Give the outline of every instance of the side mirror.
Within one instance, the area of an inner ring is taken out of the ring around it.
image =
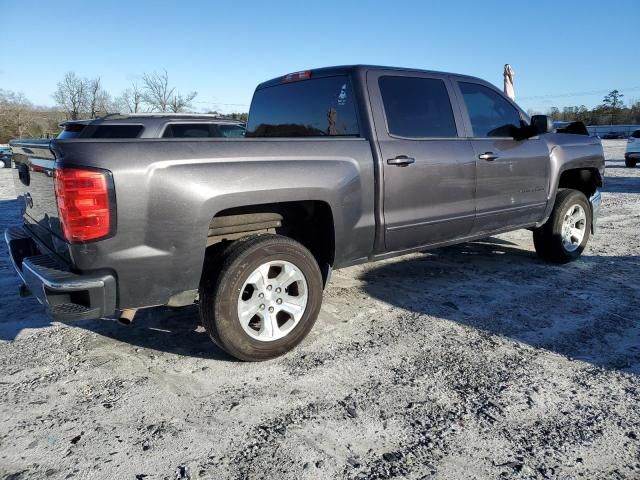
[[[553,120],[549,117],[545,115],[533,115],[531,118],[531,126],[533,127],[537,134],[542,134],[552,132],[554,129],[553,124]]]

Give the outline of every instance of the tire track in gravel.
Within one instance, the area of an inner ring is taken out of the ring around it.
[[[442,372],[446,372],[453,365],[461,365],[460,359],[451,357],[459,353],[455,350],[440,356],[438,361],[434,364],[436,368],[428,368],[429,361],[425,359],[423,352],[416,352],[412,355],[402,356],[401,365],[385,369],[369,383],[369,388],[359,388],[341,401],[339,405],[348,404],[357,405],[360,411],[376,411],[380,409],[370,400],[377,397],[376,393],[385,392],[392,389],[398,392],[397,403],[385,404],[385,411],[405,411],[407,408],[412,411],[418,406],[431,405],[429,397],[415,391],[428,378],[427,388],[441,391],[434,398],[442,398],[459,395],[467,397],[469,402],[476,401],[473,396],[466,394],[466,388],[479,390],[477,379],[475,385],[471,386],[467,377],[466,383],[453,382],[453,385],[446,388],[446,392],[442,392],[443,386],[436,388],[430,384],[432,376],[442,382]],[[476,361],[483,365],[487,380],[479,383],[486,385],[500,385],[509,381],[509,376],[514,372],[514,368],[508,369],[503,365],[515,363],[501,358],[494,364],[502,375],[497,375],[487,367],[485,359],[481,358]],[[278,448],[271,442],[269,447],[265,447],[263,442],[259,442],[268,453],[262,451],[260,456],[270,459]],[[352,469],[366,461],[358,456],[347,459],[348,468]],[[479,412],[488,418],[493,418],[489,410],[497,407],[488,401]],[[410,424],[420,425],[410,420],[410,415],[405,418],[398,419],[402,425],[401,430],[405,431]],[[277,425],[290,423],[290,421],[283,420],[286,416],[270,420]],[[330,404],[321,409],[322,415],[326,418],[326,413],[336,409]],[[244,457],[243,464],[255,464],[256,457],[251,455],[248,459]],[[491,343],[496,343],[488,336],[483,339],[478,339],[478,344]],[[302,417],[303,424],[299,427],[308,429],[304,422],[315,420],[316,416],[312,418]],[[344,376],[345,370],[350,374],[354,371],[348,367],[339,373]],[[368,358],[364,359],[365,371],[369,370]],[[410,448],[419,449],[425,446],[419,443]],[[248,471],[242,471],[239,478],[244,478]],[[416,398],[416,401],[406,402],[410,398]],[[371,475],[375,477],[372,469],[367,475]],[[423,434],[428,436],[428,428]],[[419,432],[411,431],[412,436]],[[477,371],[477,367],[468,371]],[[435,464],[437,459],[435,459],[430,463]],[[459,372],[455,371],[453,379]],[[326,372],[321,377],[326,378]],[[397,348],[397,344],[390,348]],[[280,446],[280,441],[275,443]],[[432,405],[438,405],[435,401]],[[458,418],[462,412],[458,412]],[[424,452],[420,455],[424,457]],[[283,474],[288,472],[279,472]]]

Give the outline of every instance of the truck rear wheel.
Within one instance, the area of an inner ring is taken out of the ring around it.
[[[558,192],[553,210],[549,218],[545,224],[533,232],[533,238],[536,251],[541,258],[554,263],[566,263],[576,259],[581,255],[590,237],[592,218],[591,208],[589,202],[583,193],[576,190],[566,189]]]
[[[289,238],[277,235],[258,235],[234,242],[206,263],[200,290],[200,313],[205,328],[215,343],[232,356],[245,361],[262,361],[284,354],[302,341],[314,325],[320,310],[323,288],[321,273],[314,257],[303,245]]]
[[[637,160],[627,156],[626,158],[625,156],[625,166],[628,168],[635,168],[637,164]]]

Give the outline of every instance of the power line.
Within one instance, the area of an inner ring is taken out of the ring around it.
[[[535,99],[558,98],[565,98],[581,96],[594,95],[608,94],[612,90],[594,90],[590,91],[576,92],[557,94],[553,94],[530,96],[526,96],[518,97],[518,100],[531,100]],[[633,87],[616,89],[622,93],[627,92],[640,91],[640,86],[635,86]]]
[[[207,104],[223,106],[239,106],[248,107],[249,105],[250,104],[234,103],[222,103],[210,101],[194,101],[191,103]]]

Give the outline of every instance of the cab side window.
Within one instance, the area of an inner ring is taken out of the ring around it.
[[[513,137],[515,129],[521,127],[519,111],[502,96],[488,87],[479,84],[464,82],[459,82],[460,89],[469,115],[473,131],[473,137],[477,138],[496,137]]]
[[[395,76],[383,76],[378,80],[386,116],[389,134],[405,138],[450,138],[458,136],[453,112],[447,89],[443,80],[427,78]]]

